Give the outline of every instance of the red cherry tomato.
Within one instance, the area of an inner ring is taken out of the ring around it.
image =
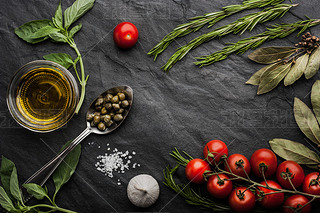
[[[277,158],[273,151],[272,151],[268,149],[260,149],[256,151],[255,151],[251,157],[250,160],[252,171],[257,177],[263,177],[262,173],[262,169],[266,178],[270,177],[276,172],[277,168]]]
[[[232,181],[228,180],[230,178],[226,175],[224,174],[220,174],[218,175],[214,175],[209,178],[207,182],[207,191],[215,198],[225,198],[229,195],[233,188],[233,186]]]
[[[117,46],[121,48],[126,49],[133,47],[136,43],[138,38],[138,31],[135,25],[129,22],[122,22],[116,26],[113,33],[113,37],[114,41],[117,45]]]
[[[319,172],[313,172],[309,174],[305,176],[305,178],[302,185],[303,192],[314,195],[320,195],[320,177]]]
[[[283,205],[283,213],[295,213],[294,208],[295,209],[296,209],[300,208],[309,202],[309,201],[305,196],[301,195],[293,195],[287,199]],[[303,208],[302,211],[298,211],[301,213],[310,213],[311,211],[311,204],[309,204]],[[293,207],[294,209],[292,209]]]
[[[188,180],[194,183],[199,184],[204,183],[205,181],[205,179],[203,177],[203,175],[206,170],[210,170],[210,165],[205,161],[201,159],[194,159],[190,161],[189,162],[185,169],[185,173]]]
[[[278,166],[276,174],[277,180],[283,188],[290,189],[292,189],[292,187],[290,183],[288,178],[286,177],[287,175],[288,174],[292,183],[295,188],[298,188],[303,182],[305,176],[302,168],[299,164],[294,161],[289,160],[283,162]]]
[[[231,192],[231,193],[228,200],[229,200],[229,205],[233,211],[241,213],[244,212],[249,212],[254,209],[255,203],[255,197],[254,193],[249,190],[250,189],[246,190],[246,187],[239,187],[235,189]]]
[[[225,143],[219,140],[213,140],[209,142],[205,145],[203,152],[204,154],[205,159],[206,158],[208,157],[208,151],[214,155],[215,156],[214,159],[210,157],[209,156],[208,160],[213,163],[213,159],[217,164],[220,160],[221,156],[225,154],[228,156],[228,149]]]
[[[260,200],[259,201],[260,204],[267,209],[274,209],[281,206],[281,205],[284,200],[284,193],[274,193],[276,194],[271,194],[263,196],[264,197]],[[275,192],[277,191],[275,190],[268,189],[260,186],[257,188],[260,190],[256,190],[257,198],[260,198],[261,191],[263,192],[262,195]],[[277,189],[282,189],[282,188],[279,184],[274,181],[270,180],[267,180],[267,183],[269,187]],[[264,180],[263,182],[259,183],[261,184],[265,186],[266,186],[266,184]]]
[[[226,163],[223,168],[227,171],[229,171],[237,175],[245,178],[247,177],[246,174],[247,173],[249,175],[251,171],[251,168],[249,160],[243,155],[239,154],[234,154],[230,156],[229,156],[227,160],[227,162],[231,170],[231,171],[229,169]],[[244,172],[245,169],[246,173]],[[241,166],[242,164],[243,168]],[[243,169],[244,167],[244,170]]]

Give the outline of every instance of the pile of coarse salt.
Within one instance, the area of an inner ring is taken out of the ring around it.
[[[136,154],[133,150],[131,153],[128,150],[124,152],[119,151],[116,147],[112,152],[111,154],[106,153],[102,155],[97,156],[98,161],[95,165],[98,171],[100,171],[110,178],[113,178],[114,176],[113,172],[121,173],[125,173],[125,170],[129,170],[129,169],[131,162],[132,157]],[[136,163],[132,163],[132,168],[140,167],[140,164]],[[118,181],[118,185],[121,185],[120,180],[119,178]],[[108,151],[111,149],[108,147]],[[110,145],[108,144],[106,145],[109,146]]]

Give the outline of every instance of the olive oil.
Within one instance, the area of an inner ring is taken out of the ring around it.
[[[61,116],[65,116],[68,112],[68,108],[70,105],[70,95],[72,90],[69,85],[67,79],[57,70],[50,68],[42,67],[44,68],[37,68],[28,72],[23,76],[17,89],[16,103],[20,112],[24,118],[31,122],[35,124],[45,125],[52,124],[59,126],[59,123],[54,124],[58,119],[61,120]]]

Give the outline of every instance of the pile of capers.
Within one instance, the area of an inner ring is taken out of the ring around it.
[[[115,95],[113,95],[109,93],[107,94],[103,97],[101,96],[95,101],[94,106],[95,112],[88,113],[87,116],[87,121],[89,121],[92,127],[96,127],[100,130],[103,131],[108,127],[109,127],[115,122],[119,122],[123,120],[124,113],[127,107],[128,109],[129,105],[129,101],[126,98],[126,97],[125,93],[121,92],[120,92]]]

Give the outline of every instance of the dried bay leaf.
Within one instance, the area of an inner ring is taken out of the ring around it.
[[[250,78],[246,83],[247,84],[255,85],[259,85],[260,83],[261,76],[262,76],[264,72],[270,68],[271,70],[272,68],[272,67],[277,65],[278,67],[279,65],[279,63],[275,64],[272,64],[264,67],[259,70],[253,74]]]
[[[294,116],[297,123],[300,129],[310,140],[316,144],[320,144],[320,129],[316,119],[314,115],[307,105],[304,104],[300,99],[295,97],[294,102]]]
[[[291,160],[295,161],[299,164],[317,165],[320,164],[320,158],[316,153],[305,146],[303,144],[291,141],[292,140],[280,139],[276,138],[269,141],[269,143],[273,151],[278,155],[286,160]]]
[[[307,54],[305,54],[297,59],[295,64],[294,64],[290,70],[290,71],[286,76],[284,80],[284,85],[287,86],[292,84],[302,76],[305,70],[308,63],[309,58],[309,54],[305,53]]]
[[[292,63],[282,64],[280,62],[279,66],[272,67],[272,69],[269,69],[264,72],[261,77],[260,82],[257,93],[258,95],[266,93],[270,91],[275,88],[286,75],[290,70],[291,66]]]
[[[273,63],[275,62],[279,60],[277,59],[282,59],[291,55],[298,49],[294,47],[278,47],[274,46],[276,47],[268,47],[260,48],[251,53],[248,57],[253,61],[258,62],[256,63],[267,64]]]
[[[309,58],[309,59],[305,72],[304,71],[306,79],[309,79],[315,75],[318,71],[320,67],[320,48],[318,47],[312,52]]]
[[[313,109],[313,110],[318,121],[319,124],[320,122],[320,80],[317,80],[312,87],[311,94],[311,101]]]

